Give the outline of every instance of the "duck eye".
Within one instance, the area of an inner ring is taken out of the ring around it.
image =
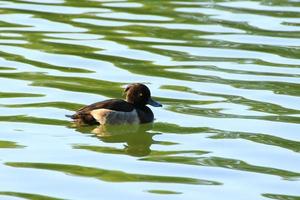
[[[143,96],[143,93],[139,93],[139,96]]]

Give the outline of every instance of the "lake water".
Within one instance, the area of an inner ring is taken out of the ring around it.
[[[0,199],[27,199],[31,200],[42,199],[113,199],[214,200],[227,199],[250,200],[257,199],[300,200],[300,4],[299,0],[233,1],[190,1],[166,0],[160,1],[84,0],[0,0],[0,7]],[[65,116],[84,105],[110,98],[122,98],[122,90],[128,83],[141,82],[148,85],[154,98],[163,104],[163,108],[152,108],[156,119],[153,125],[115,127],[75,126]]]

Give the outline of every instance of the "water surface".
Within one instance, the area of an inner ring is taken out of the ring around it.
[[[296,1],[188,1],[166,0],[162,1],[46,0],[0,0],[0,168],[1,172],[0,199],[119,199],[121,194],[124,199],[234,199],[247,200],[260,199],[291,200],[300,199],[300,48],[300,3]],[[156,119],[153,125],[116,127],[74,126],[65,116],[84,105],[110,98],[122,98],[122,89],[131,82],[141,82],[148,85],[154,98],[163,104],[164,108],[152,108]]]

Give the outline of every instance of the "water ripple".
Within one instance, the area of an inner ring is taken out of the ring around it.
[[[118,199],[121,193],[127,199],[199,199],[199,194],[204,199],[235,199],[242,196],[245,200],[262,199],[299,199],[300,176],[299,137],[300,125],[300,61],[299,56],[300,6],[298,1],[202,1],[133,1],[97,0],[81,1],[59,0],[0,0],[0,127],[0,166],[1,172],[0,199],[79,199]],[[122,98],[124,87],[131,82],[142,82],[150,87],[153,98],[164,104],[162,108],[152,108],[156,119],[154,123],[143,126],[75,126],[65,116],[84,105],[110,98]]]

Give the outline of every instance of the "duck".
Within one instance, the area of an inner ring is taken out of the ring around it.
[[[125,88],[124,93],[126,96],[126,100],[118,99],[110,99],[88,105],[83,107],[78,110],[72,115],[65,115],[70,118],[75,122],[81,124],[86,124],[91,125],[98,124],[102,125],[129,124],[139,124],[150,123],[154,121],[154,115],[151,109],[146,105],[148,104],[155,107],[162,107],[162,104],[152,99],[150,89],[145,85],[141,83],[134,83],[129,85]]]

